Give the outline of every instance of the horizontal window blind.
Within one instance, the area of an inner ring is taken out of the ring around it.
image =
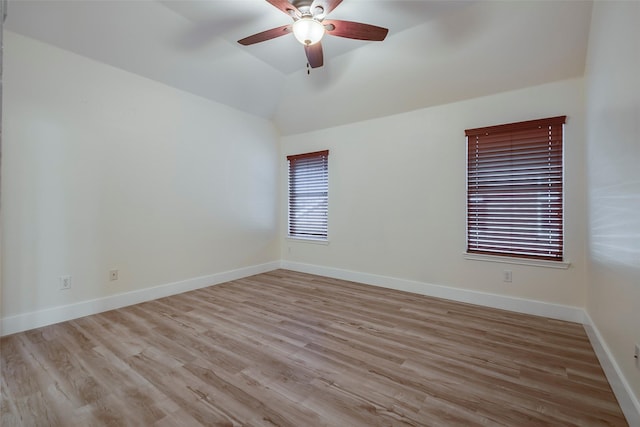
[[[466,130],[467,144],[467,252],[474,253],[563,261],[563,127],[565,116],[475,129]]]
[[[328,160],[329,150],[288,156],[288,196],[289,200],[288,207],[288,236],[295,237],[327,240],[328,224],[327,218],[328,206]]]

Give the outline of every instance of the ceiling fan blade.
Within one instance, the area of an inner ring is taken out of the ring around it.
[[[247,37],[238,41],[238,43],[246,46],[261,42],[282,36],[291,33],[292,29],[292,25],[285,25],[283,26],[264,31]]]
[[[318,7],[322,7],[324,10],[322,14],[324,16],[325,16],[335,9],[343,0],[314,0],[311,6],[310,10],[313,11]]]
[[[293,5],[287,0],[266,0],[271,4],[285,13],[293,18],[295,16],[301,16],[301,12]]]
[[[317,68],[323,66],[323,53],[322,46],[320,42],[312,45],[304,45],[306,55],[308,60],[308,62],[311,68]]]
[[[368,24],[348,21],[336,20],[324,20],[322,23],[324,24],[328,34],[335,36],[360,40],[376,41],[380,41],[384,40],[388,32],[388,29]]]

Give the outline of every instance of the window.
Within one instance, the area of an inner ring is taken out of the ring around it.
[[[329,150],[310,153],[288,156],[288,237],[327,240],[328,182],[328,160]]]
[[[565,116],[466,130],[467,142],[467,253],[485,254],[558,261],[563,261],[563,128]]]

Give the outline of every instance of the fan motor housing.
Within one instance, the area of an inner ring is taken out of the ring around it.
[[[290,3],[294,6],[299,9],[302,8],[310,8],[311,4],[312,4],[312,0],[290,0]]]

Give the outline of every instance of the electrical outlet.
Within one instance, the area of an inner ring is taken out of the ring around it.
[[[509,283],[513,282],[512,281],[512,271],[508,270],[504,270],[506,271],[503,271],[503,281]]]
[[[113,269],[112,271],[111,269],[109,273],[110,281],[114,281],[118,280],[118,275],[119,273],[117,269]]]
[[[60,276],[59,279],[59,289],[62,290],[67,290],[71,288],[71,278],[70,274],[65,276]]]

